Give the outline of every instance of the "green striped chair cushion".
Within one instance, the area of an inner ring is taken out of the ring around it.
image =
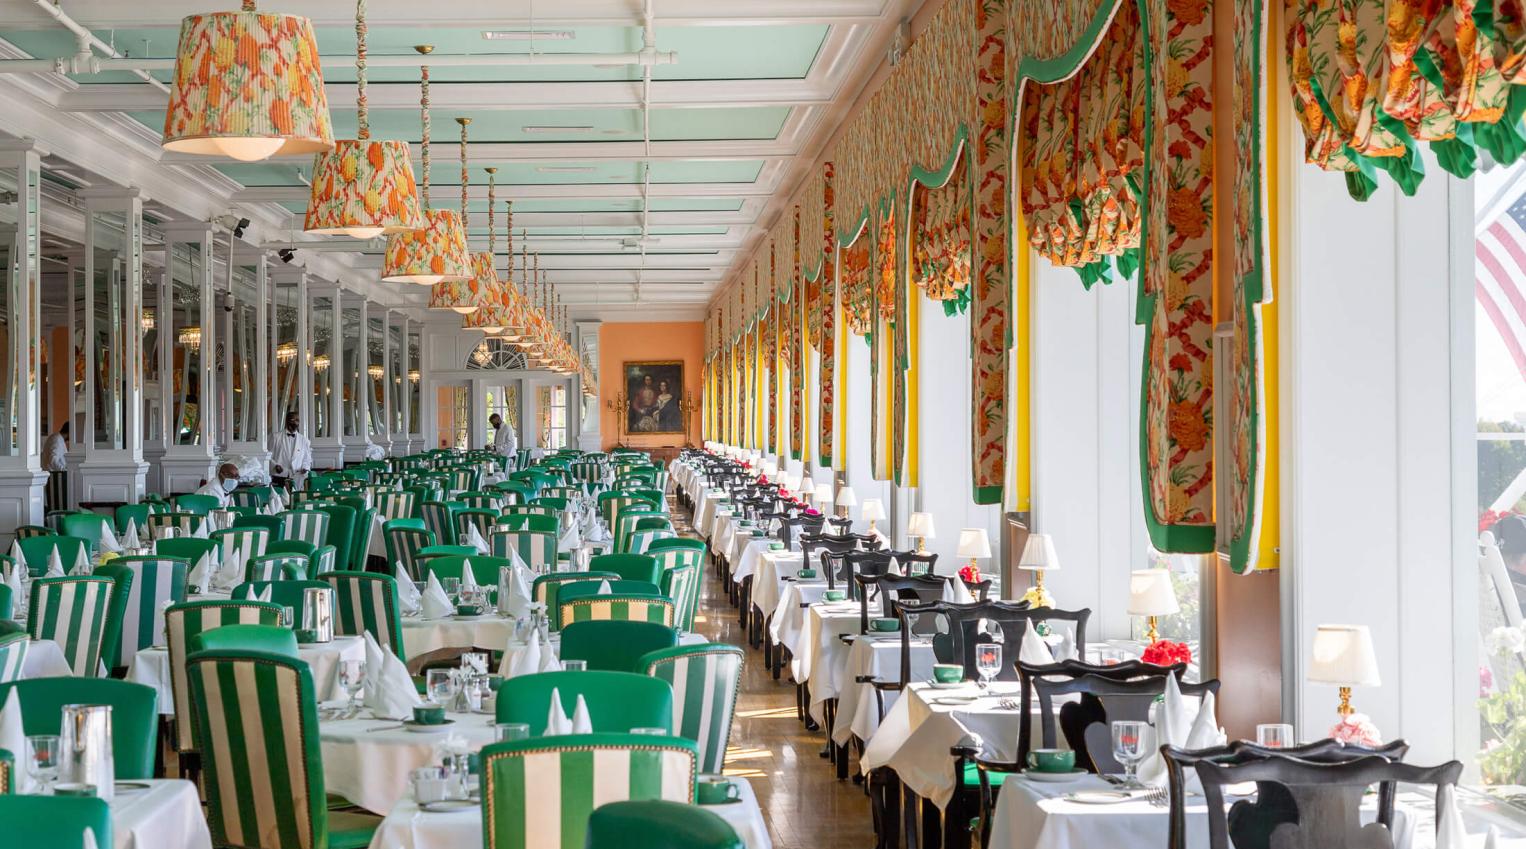
[[[321,545],[314,553],[310,559],[309,574],[314,575],[336,570],[338,566],[338,555],[336,547],[332,545]]]
[[[233,624],[280,625],[282,613],[281,606],[271,603],[244,600],[240,601],[195,601],[173,605],[165,611],[166,641],[171,669],[171,687],[174,704],[177,752],[196,751],[192,711],[185,709],[191,694],[186,675],[189,638],[207,630]]]
[[[559,592],[562,586],[569,583],[584,582],[591,580],[616,579],[620,577],[617,573],[604,571],[587,571],[549,574],[537,576],[532,583],[532,597],[535,602],[545,605],[545,609],[558,614],[550,616],[552,629],[561,627],[557,617],[560,613]]]
[[[684,632],[692,631],[694,618],[698,605],[698,597],[700,586],[701,567],[694,565],[683,565],[664,570],[661,577],[660,589],[665,596],[673,600],[675,605],[675,626]]]
[[[491,537],[494,556],[510,556],[509,551],[517,552],[527,567],[539,572],[549,572],[555,570],[557,563],[557,539],[554,533],[538,531],[510,531],[496,533]]]
[[[455,525],[452,516],[454,511],[450,502],[429,501],[422,504],[422,517],[425,521],[426,527],[434,536],[438,543],[444,545],[456,545]]]
[[[628,620],[652,622],[672,627],[674,619],[675,605],[671,599],[634,596],[621,596],[612,594],[571,600],[559,604],[559,619],[563,626],[572,622],[611,620]]]
[[[547,738],[491,745],[482,750],[483,800],[483,845],[488,849],[584,849],[588,819],[594,809],[606,803],[630,800],[693,801],[697,756],[693,743],[677,738],[657,738],[609,733]]]
[[[120,629],[120,622],[114,620],[112,602],[115,582],[109,577],[65,577],[61,578],[40,578],[32,582],[29,610],[28,629],[32,639],[49,639],[59,644],[73,675],[97,677],[103,653],[112,629]]]
[[[416,495],[412,492],[387,491],[378,494],[376,504],[378,515],[382,516],[384,521],[405,518],[412,518],[415,514]]]
[[[20,679],[24,666],[25,657],[30,643],[30,637],[24,632],[17,631],[0,636],[0,683],[7,683]]]
[[[674,693],[673,733],[677,736],[696,741],[698,745],[701,773],[722,773],[738,696],[744,658],[740,647],[717,643],[659,650],[645,655],[639,663],[647,674],[670,683]]]
[[[661,539],[672,538],[676,537],[676,532],[670,529],[635,530],[630,536],[629,553],[646,553],[651,542]]]
[[[330,521],[329,514],[316,510],[295,510],[282,513],[279,517],[281,521],[279,538],[287,540],[300,540],[316,546],[325,545]]]
[[[258,557],[265,554],[271,539],[271,535],[268,529],[260,527],[240,527],[217,531],[209,535],[209,538],[218,542],[220,555],[225,561],[236,552],[241,552],[248,556]]]
[[[253,558],[246,566],[244,581],[302,580],[306,578],[310,564],[309,558],[300,554],[271,554]]]
[[[139,557],[133,556],[116,558],[101,569],[121,569],[131,574],[127,582],[125,603],[121,607],[121,639],[116,658],[111,659],[110,665],[118,669],[130,666],[138,651],[153,645],[163,645],[165,640],[164,610],[166,602],[177,603],[184,601],[189,564],[182,559],[150,555]]]
[[[402,636],[401,617],[396,578],[383,574],[339,571],[319,574],[318,580],[325,582],[334,589],[337,619],[336,633],[343,635],[358,635],[369,632],[382,647],[389,649],[406,662]]]
[[[383,530],[387,547],[389,560],[394,563],[401,563],[407,571],[416,581],[421,574],[418,552],[422,549],[436,544],[436,539],[430,531],[404,527],[394,527]]]
[[[665,570],[681,566],[692,566],[698,569],[703,567],[704,550],[703,543],[698,540],[685,540],[683,541],[695,543],[691,546],[679,547],[672,547],[666,543],[653,547],[649,545],[648,550],[644,553],[657,559],[661,570]],[[675,537],[666,539],[685,539]]]

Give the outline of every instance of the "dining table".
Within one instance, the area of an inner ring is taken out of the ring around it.
[[[210,831],[195,784],[187,780],[166,779],[117,782],[110,808],[114,849],[211,849],[212,843]]]
[[[310,668],[316,693],[319,701],[344,697],[344,692],[337,679],[340,661],[365,661],[365,642],[361,636],[337,636],[328,642],[298,644],[298,655]],[[158,694],[157,706],[160,714],[174,715],[176,708],[171,680],[171,668],[167,647],[155,646],[138,651],[128,668],[126,680],[153,687]]]
[[[342,704],[323,705],[319,726],[319,735],[327,790],[377,814],[385,815],[409,795],[409,774],[412,769],[439,764],[445,755],[475,752],[493,741],[495,716],[490,712],[447,712],[448,725],[430,727],[422,732],[395,720],[375,718],[364,708],[354,718],[340,712],[340,718],[325,718],[343,710]]]
[[[453,614],[444,617],[426,618],[419,616],[403,616],[401,624],[403,645],[408,657],[415,657],[444,648],[478,648],[496,650],[502,650],[515,634],[515,619],[491,611],[476,616],[464,617]]]

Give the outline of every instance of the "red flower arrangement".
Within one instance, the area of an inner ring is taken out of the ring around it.
[[[1509,511],[1497,511],[1490,509],[1486,509],[1480,516],[1478,524],[1478,532],[1481,533],[1490,529],[1501,519],[1510,514]]]
[[[1150,644],[1144,651],[1141,657],[1143,662],[1164,666],[1171,666],[1181,663],[1190,663],[1192,658],[1191,650],[1185,643],[1166,640],[1161,639]]]
[[[971,564],[963,567],[959,570],[959,576],[965,583],[970,584],[978,583],[981,579],[979,569],[977,565]]]

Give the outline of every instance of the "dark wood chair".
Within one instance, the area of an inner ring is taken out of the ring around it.
[[[801,513],[781,520],[778,533],[780,541],[784,543],[787,548],[793,549],[798,541],[807,534],[819,534],[824,522],[824,517],[819,514],[809,514]]]

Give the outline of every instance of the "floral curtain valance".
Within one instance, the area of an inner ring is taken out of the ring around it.
[[[839,274],[843,319],[847,330],[854,335],[863,337],[871,332],[873,309],[873,288],[871,280],[871,258],[874,252],[872,228],[866,226],[859,231],[859,235],[851,244],[841,248],[839,254]]]
[[[912,274],[915,284],[932,300],[942,302],[948,314],[966,309],[969,302],[971,251],[969,158],[965,145],[961,146],[942,186],[926,186],[913,182],[910,229],[912,257]]]

